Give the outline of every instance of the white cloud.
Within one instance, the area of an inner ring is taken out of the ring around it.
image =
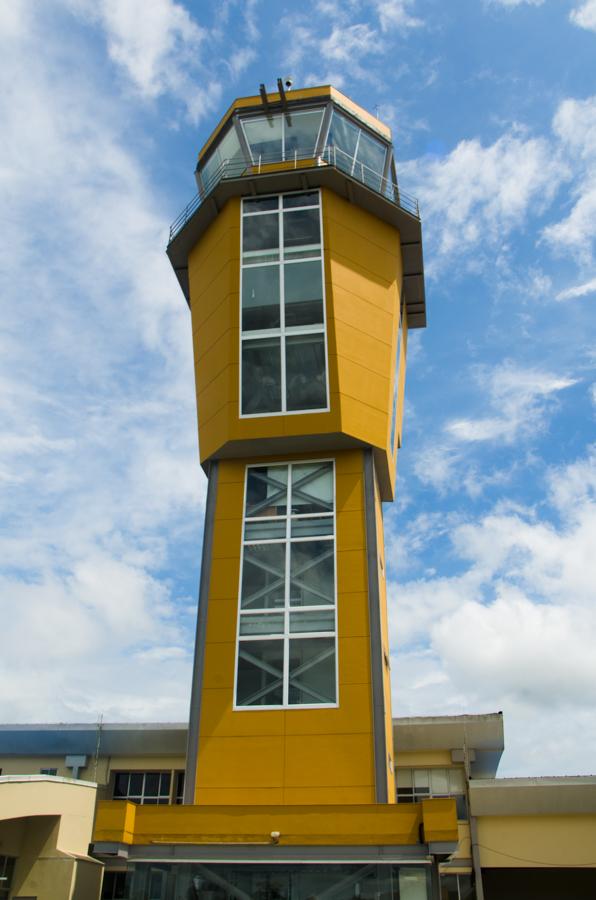
[[[411,15],[409,9],[413,4],[413,0],[378,0],[375,4],[382,31],[387,31],[391,29],[395,29],[402,31],[407,29],[420,27],[424,24],[421,19]]]
[[[95,717],[101,711],[113,718],[185,716],[189,667],[194,600],[168,582],[168,573],[186,555],[190,583],[196,574],[193,569],[205,481],[198,467],[189,314],[163,251],[168,229],[157,188],[149,183],[143,162],[125,145],[130,121],[100,91],[92,67],[85,68],[87,47],[74,41],[57,44],[50,23],[30,15],[25,28],[15,27],[2,40],[0,66],[11,89],[0,96],[0,117],[12,139],[1,146],[0,169],[4,191],[3,210],[11,232],[0,248],[4,309],[0,380],[3,427],[0,449],[2,508],[0,609],[4,648],[0,662],[0,718],[20,721]],[[164,664],[134,663],[137,654],[164,655]]]
[[[357,59],[372,53],[377,45],[378,37],[374,29],[366,24],[359,23],[344,27],[334,27],[330,35],[320,41],[320,51],[325,59],[335,62],[339,61],[344,62]]]
[[[480,384],[486,393],[485,398],[488,406],[496,414],[475,418],[460,418],[449,421],[444,428],[457,442],[502,441],[509,444],[523,434],[534,434],[544,426],[550,400],[561,391],[575,384],[575,380],[532,369],[523,369],[510,363],[505,363],[489,371],[480,368],[477,376]]]
[[[596,293],[596,278],[582,284],[576,285],[561,291],[557,294],[555,299],[560,301],[563,300],[573,299]]]
[[[488,0],[489,3],[509,8],[513,8],[525,4],[536,6],[541,6],[544,2],[544,0]]]
[[[435,255],[453,262],[454,254],[462,255],[479,248],[486,248],[503,242],[512,230],[520,228],[529,212],[535,213],[546,208],[563,179],[567,177],[567,169],[544,138],[524,138],[509,132],[485,148],[478,139],[462,141],[446,158],[435,159],[424,158],[406,163],[401,167],[402,181],[419,198],[423,220]]]
[[[584,261],[590,261],[592,248],[596,237],[596,230],[594,224],[596,220],[596,96],[583,100],[567,99],[560,104],[553,120],[553,130],[574,170],[575,178],[572,194],[575,202],[568,217],[544,228],[543,237],[558,251],[562,253],[569,250]]]
[[[589,30],[596,31],[596,0],[584,0],[584,2],[579,4],[578,6],[571,10],[569,17],[572,23],[582,28]]]
[[[596,660],[593,649],[596,638],[596,613],[592,599],[596,577],[596,447],[586,457],[564,467],[550,469],[547,474],[547,494],[538,510],[501,508],[468,523],[454,524],[451,533],[452,554],[461,572],[447,577],[428,576],[390,585],[392,642],[397,646],[394,659],[397,711],[400,715],[504,709],[509,738],[503,774],[576,773],[581,750],[568,741],[561,742],[559,729],[584,729],[583,742],[596,740],[596,729],[590,715],[596,696]],[[433,530],[428,530],[428,541],[433,541]],[[535,754],[538,739],[541,753]]]

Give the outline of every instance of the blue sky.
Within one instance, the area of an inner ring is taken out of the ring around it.
[[[2,627],[0,721],[183,720],[187,715],[205,490],[198,462],[189,312],[164,254],[169,223],[193,196],[196,153],[231,100],[291,72],[297,86],[330,82],[389,123],[393,130],[402,189],[419,197],[423,221],[429,326],[410,340],[404,446],[400,452],[398,501],[385,512],[393,653],[394,715],[504,711],[507,743],[502,775],[592,772],[596,733],[596,494],[594,305],[596,301],[596,0],[403,0],[212,3],[129,0],[22,0],[1,10],[0,180],[4,226],[0,254],[2,317],[0,336],[0,611]]]

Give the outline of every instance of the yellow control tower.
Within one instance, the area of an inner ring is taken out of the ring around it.
[[[187,878],[209,858],[232,868],[210,869],[209,890],[242,900],[260,893],[235,870],[250,859],[264,878],[283,862],[294,865],[293,886],[270,896],[396,897],[427,898],[435,856],[455,846],[457,827],[452,799],[396,806],[382,505],[394,497],[396,454],[400,447],[408,329],[426,325],[420,218],[416,202],[399,190],[389,127],[330,86],[286,92],[280,79],[277,91],[235,100],[201,151],[196,172],[198,195],[172,226],[168,254],[192,313],[200,453],[208,484],[184,800],[186,807],[127,810],[112,803],[100,815],[96,840],[126,842],[130,859],[188,862]],[[362,864],[375,859],[375,880],[362,889]],[[322,890],[322,861],[331,865]],[[298,886],[311,863],[320,867]]]
[[[198,803],[392,803],[395,797],[381,501],[393,500],[396,451],[400,442],[408,328],[425,325],[420,222],[416,203],[399,191],[388,127],[329,86],[285,93],[281,84],[279,93],[239,99],[230,108],[200,153],[197,174],[199,197],[174,225],[168,252],[192,312],[201,462],[209,478],[185,800]]]

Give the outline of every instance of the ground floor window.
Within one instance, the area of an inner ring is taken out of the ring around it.
[[[326,897],[337,900],[430,900],[430,866],[365,863],[204,863],[199,862],[172,864],[158,862],[130,864],[125,900],[235,900],[243,898],[258,900],[309,900]]]
[[[0,855],[0,900],[8,900],[9,897],[16,858],[9,856]]]
[[[128,895],[126,888],[126,883],[127,873],[124,871],[108,871],[104,872],[102,892],[101,896],[103,900],[124,900]]]
[[[441,892],[440,894],[441,900],[476,900],[476,896],[471,873],[464,874],[442,874],[440,880]]]

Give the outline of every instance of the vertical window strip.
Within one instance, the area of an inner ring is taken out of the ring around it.
[[[300,193],[257,198],[265,202],[276,199],[275,208],[253,210],[243,201],[241,229],[240,330],[240,417],[328,411],[329,405],[328,353],[326,334],[326,307],[322,241],[323,237],[320,192],[316,191],[316,201],[302,206],[283,208],[284,197],[299,197]],[[278,324],[267,323],[272,327],[248,328],[244,318],[248,308],[243,305],[245,282],[249,272],[264,269],[276,270],[279,293],[277,300]],[[306,265],[318,262],[319,269],[321,300],[320,308],[315,300],[311,309],[302,312],[306,320],[296,325],[287,325],[286,266]],[[284,223],[287,217],[303,211],[318,209],[319,242],[315,244],[306,244],[286,248],[284,242]],[[244,251],[245,223],[272,215],[277,215],[277,248]],[[288,347],[292,352],[292,377],[288,391]],[[299,357],[301,366],[306,359],[311,363],[310,371],[296,370],[296,361]],[[279,376],[276,362],[279,357]]]
[[[248,467],[246,471],[242,560],[240,577],[237,643],[235,708],[288,708],[337,705],[337,666],[336,639],[337,627],[335,531],[335,487],[333,461],[307,462]],[[255,564],[273,579],[251,593],[246,592],[249,580],[246,576],[247,567],[254,567],[250,548],[280,546],[283,571],[279,569],[274,554]],[[248,535],[255,524],[267,527],[284,526],[275,537],[251,539]],[[261,483],[265,486],[266,494],[259,504],[251,504],[250,490]],[[319,584],[310,582],[308,572],[330,559],[332,565],[319,573]],[[298,566],[293,554],[299,559],[296,549],[301,545],[306,549],[309,543],[317,547],[309,560],[309,549]],[[300,674],[307,675],[319,666],[325,666],[323,672],[306,684],[300,681]],[[317,495],[317,482],[322,482],[322,491],[330,487],[330,500]],[[301,587],[307,602],[301,604],[293,594],[298,583]],[[291,658],[294,653],[305,658],[290,672]],[[314,511],[300,513],[300,504],[309,505]],[[266,515],[274,504],[278,515]],[[283,584],[283,595],[277,600],[276,593]],[[254,685],[255,676],[260,676],[261,685]],[[293,533],[304,528],[306,524],[307,534]],[[281,660],[274,658],[281,649]],[[251,621],[258,624],[254,631]],[[250,609],[255,600],[258,605]]]

